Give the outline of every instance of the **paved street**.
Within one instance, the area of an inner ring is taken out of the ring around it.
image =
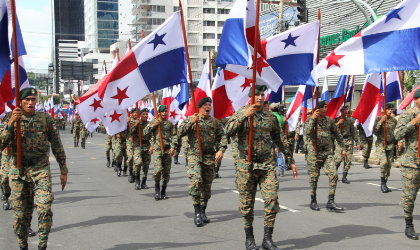
[[[49,249],[237,249],[244,249],[244,235],[241,217],[238,211],[238,195],[235,190],[233,160],[229,150],[223,161],[221,172],[223,178],[214,180],[213,195],[208,208],[208,215],[212,222],[200,229],[193,225],[193,209],[191,200],[187,192],[188,182],[184,167],[185,158],[181,158],[182,165],[173,165],[167,193],[170,198],[164,201],[154,201],[153,196],[154,189],[134,191],[134,184],[129,184],[126,177],[118,178],[112,169],[105,167],[104,150],[104,135],[95,133],[93,138],[88,138],[87,149],[73,148],[72,136],[67,131],[62,134],[69,166],[69,182],[64,192],[60,191],[58,165],[51,156],[55,197],[53,208],[54,216],[54,223],[49,242]],[[282,209],[277,218],[273,239],[281,249],[420,249],[420,242],[406,239],[404,232],[405,225],[402,210],[399,205],[400,189],[400,174],[398,169],[392,169],[389,186],[394,187],[392,193],[382,194],[379,189],[379,166],[366,170],[359,164],[354,164],[349,176],[350,185],[338,183],[336,202],[347,209],[344,213],[330,213],[324,208],[327,200],[328,185],[326,175],[321,176],[318,191],[318,201],[322,209],[319,213],[310,210],[308,206],[310,200],[308,186],[308,178],[303,156],[299,153],[296,157],[300,175],[298,180],[292,180],[290,171],[280,181],[279,200]],[[12,228],[12,211],[0,210],[0,249],[17,249],[17,243]],[[263,232],[263,203],[258,194],[255,210],[256,216],[254,224],[257,245],[261,244]],[[415,225],[420,232],[420,205],[418,200],[416,206]],[[35,249],[37,245],[37,237],[30,238],[30,249]],[[150,168],[148,186],[153,187],[151,175],[154,168]],[[35,214],[33,228],[37,228]]]

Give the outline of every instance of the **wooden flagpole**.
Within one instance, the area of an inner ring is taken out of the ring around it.
[[[256,78],[257,62],[258,50],[258,46],[260,41],[259,36],[259,24],[260,4],[260,0],[256,0],[256,11],[255,24],[254,37],[253,66],[251,92],[251,105],[255,105],[255,98]],[[248,162],[252,162],[252,158],[253,138],[253,128],[254,118],[252,115],[249,120],[250,128],[249,127],[248,146]]]
[[[189,86],[191,94],[193,107],[196,113],[198,112],[194,93],[195,89],[193,85],[192,76],[188,46],[184,18],[182,5],[181,0],[179,0],[179,6],[181,18],[181,22],[183,34],[184,43],[186,55],[187,64],[189,77]],[[198,142],[198,146],[201,157],[203,155],[201,138],[200,133],[200,128],[197,120],[196,127],[196,134]]]
[[[386,139],[387,131],[386,124],[387,124],[386,107],[386,72],[384,72],[383,75],[383,88],[384,92],[383,107],[383,114],[385,117],[385,121],[383,125],[383,130],[384,142],[383,140],[384,145],[384,149],[386,150],[387,142],[387,137]]]
[[[346,104],[347,98],[348,88],[349,90],[350,78],[352,76],[348,75],[347,78],[347,82],[346,89],[344,94],[345,96],[344,105]],[[343,124],[340,124],[340,130],[342,133],[343,125]],[[345,119],[343,118],[345,118],[342,112],[341,114],[341,118]]]
[[[322,10],[318,9],[317,18],[319,22],[319,26],[318,41],[318,46],[317,61],[316,59],[317,64],[319,64],[320,58],[320,35],[321,17],[321,11]],[[314,144],[314,148],[315,154],[317,154],[317,150],[318,132],[318,119],[315,119],[315,127]],[[319,91],[319,87],[317,86],[316,86],[316,111],[318,108]],[[313,100],[312,101],[313,103]]]
[[[164,148],[162,134],[161,130],[161,126],[159,123],[158,128],[158,133],[162,155],[164,152]],[[154,109],[154,113],[155,119],[158,119],[158,112],[156,102],[156,98],[154,92],[152,92],[152,100]]]
[[[15,0],[10,0],[11,14],[12,24],[13,34],[12,32],[13,48],[14,73],[15,89],[15,96],[16,108],[20,108],[21,104],[20,103],[20,94],[19,96],[20,88],[19,73],[18,50],[17,36],[16,19],[16,9]],[[18,169],[22,169],[22,162],[21,139],[22,141],[21,134],[21,121],[17,121],[15,124],[16,128],[16,160]]]

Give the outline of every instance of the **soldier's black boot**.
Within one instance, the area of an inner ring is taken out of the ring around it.
[[[201,215],[201,208],[200,204],[194,204],[194,224],[198,227],[202,227],[204,225]]]
[[[216,169],[215,174],[215,178],[221,178],[220,174],[219,173],[220,167],[221,166],[217,165],[215,171]]]
[[[112,167],[114,168],[114,172],[117,172],[117,165],[114,159],[112,162]]]
[[[123,170],[123,176],[126,177],[127,175],[127,171],[128,167],[125,163],[124,165]]]
[[[129,169],[129,173],[128,180],[129,183],[134,183],[134,179],[135,179],[133,174],[133,170],[131,169]]]
[[[108,169],[111,165],[110,160],[108,157],[107,160],[106,166]]]
[[[349,184],[351,183],[347,180],[347,178],[348,172],[343,172],[343,174],[342,183]]]
[[[1,201],[3,201],[7,199],[6,195],[3,193],[1,196]]]
[[[266,250],[277,250],[280,248],[277,248],[277,247],[272,240],[273,227],[269,227],[265,226],[264,229],[264,236],[262,244],[262,248]]]
[[[178,164],[176,165],[180,164],[179,161],[179,160],[178,156],[174,156],[174,164]]]
[[[28,246],[23,246],[25,247],[20,247],[20,250],[28,250]]]
[[[7,211],[5,210],[11,210],[12,208],[12,206],[11,206],[8,198],[7,197],[3,204],[3,210]]]
[[[161,194],[161,199],[165,200],[168,199],[167,194],[166,196],[166,191],[167,185],[165,184],[162,185]]]
[[[141,189],[140,178],[140,174],[138,174],[134,177],[135,181],[135,190],[139,190]]]
[[[120,177],[121,175],[122,170],[121,165],[120,163],[117,163],[117,176]]]
[[[154,197],[156,201],[160,200],[161,199],[160,192],[160,185],[159,183],[155,183],[155,195]]]
[[[47,246],[45,245],[43,246],[38,246],[38,250],[46,250],[47,248]]]
[[[75,141],[74,143],[74,147],[77,147],[77,145]]]
[[[141,189],[148,189],[148,186],[146,185],[147,177],[142,177],[141,184]]]
[[[201,216],[204,224],[205,223],[209,223],[210,221],[211,220],[207,218],[206,213],[206,207],[208,206],[201,206]]]
[[[311,195],[311,199],[310,208],[315,211],[320,211],[320,209],[317,203],[316,195]]]
[[[341,163],[337,164],[336,163],[336,168],[338,171],[339,166],[340,168]]]
[[[384,177],[381,177],[381,189],[382,193],[385,193],[392,192],[387,186],[386,184],[387,182]]]
[[[407,218],[405,218],[406,226],[405,230],[405,234],[407,237],[408,238],[414,240],[419,240],[419,238],[417,234],[414,229],[413,220],[413,218],[411,217]]]
[[[362,166],[366,169],[368,169],[373,168],[368,164],[368,160],[364,160],[364,165]]]
[[[337,206],[337,204],[335,204],[334,199],[334,195],[329,195],[328,197],[328,201],[326,207],[328,211],[338,212],[342,212],[344,209],[340,207]]]
[[[246,250],[257,250],[257,249],[253,232],[253,227],[249,227],[251,228],[245,228],[246,239],[245,244]]]
[[[28,232],[28,237],[34,237],[36,234],[37,233],[33,231],[31,227],[29,227]]]

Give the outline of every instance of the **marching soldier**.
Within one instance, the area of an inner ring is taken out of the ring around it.
[[[126,175],[127,167],[126,162],[127,161],[123,161],[127,159],[126,152],[126,135],[125,131],[122,131],[113,136],[112,140],[113,160],[115,160],[115,169],[117,173],[117,175],[119,178],[124,171]],[[122,169],[123,163],[124,162],[124,170]]]
[[[413,220],[413,214],[416,197],[420,187],[420,159],[417,155],[418,151],[418,133],[420,122],[420,89],[415,92],[413,97],[416,105],[414,108],[408,109],[400,116],[395,131],[395,136],[396,140],[404,140],[406,149],[400,159],[402,179],[402,190],[400,203],[404,211],[405,221],[406,223],[405,234],[409,239],[418,240],[419,238],[414,229]]]
[[[151,154],[153,151],[150,141],[150,136],[145,136],[144,131],[148,123],[148,115],[149,111],[146,107],[140,110],[140,119],[135,122],[134,126],[130,129],[130,133],[133,138],[134,150],[134,154],[133,171],[135,182],[135,190],[148,189],[146,184],[148,171],[151,160]],[[142,142],[140,145],[140,139],[139,137],[140,129],[141,128],[142,138]],[[140,184],[140,178],[141,172],[143,172],[143,176]]]
[[[17,236],[20,249],[28,249],[28,231],[33,210],[35,206],[38,213],[38,223],[39,227],[38,232],[39,238],[38,249],[47,249],[48,236],[52,225],[52,216],[51,205],[53,200],[50,165],[49,160],[50,144],[53,153],[60,167],[60,178],[62,189],[63,190],[67,182],[67,170],[65,152],[53,120],[48,114],[35,111],[35,105],[37,101],[37,91],[33,88],[27,88],[20,91],[21,107],[15,108],[12,112],[7,114],[5,120],[6,127],[1,131],[0,138],[0,149],[10,146],[11,153],[9,174],[11,190],[11,199],[14,210],[14,231]],[[22,144],[22,168],[18,170],[16,162],[16,130],[15,123],[21,122]]]
[[[211,196],[211,187],[215,174],[215,162],[220,162],[227,147],[227,140],[224,134],[223,127],[220,121],[210,116],[212,99],[208,97],[201,99],[198,104],[199,113],[189,117],[179,126],[178,133],[179,137],[188,136],[188,146],[189,144],[187,175],[190,180],[189,193],[192,197],[195,214],[194,222],[197,227],[201,227],[206,223],[210,222],[206,215],[206,210],[208,202]],[[196,127],[197,121],[199,125],[202,151],[201,157],[198,146],[198,140],[196,132]]]
[[[107,161],[106,165],[108,168],[111,167],[110,151],[112,150],[112,136],[108,135],[106,135],[105,140],[105,152]],[[113,160],[114,162],[114,159]]]
[[[174,158],[174,164],[178,165],[179,163],[180,165],[179,159],[179,155],[181,150],[182,144],[182,138],[180,137],[178,137],[177,147],[176,147],[173,158]],[[175,130],[178,135],[178,129],[177,125],[179,125],[178,123],[174,125],[175,129]]]
[[[82,126],[80,129],[80,134],[81,144],[81,148],[84,149],[85,149],[86,143],[87,137],[88,139],[89,131],[85,128],[87,127]]]
[[[346,147],[343,142],[343,138],[334,120],[325,115],[327,107],[325,101],[321,101],[315,111],[307,120],[304,127],[305,146],[307,151],[307,163],[311,193],[311,199],[310,208],[315,211],[319,211],[320,209],[317,203],[316,193],[321,167],[329,178],[329,193],[326,208],[330,211],[340,212],[344,209],[337,206],[334,200],[338,177],[336,167],[334,161],[334,139],[342,150],[343,157],[347,157]]]
[[[74,147],[78,147],[80,135],[80,131],[83,126],[83,123],[78,114],[76,114],[72,122],[71,127],[71,132],[73,133],[74,141]]]
[[[285,155],[287,161],[293,170],[294,177],[297,178],[297,170],[289,149],[282,140],[282,132],[278,122],[273,114],[269,109],[264,107],[265,92],[266,86],[256,86],[255,93],[255,104],[242,107],[230,118],[225,127],[225,131],[227,136],[235,138],[237,149],[235,149],[236,183],[239,194],[239,208],[242,215],[245,229],[246,239],[245,243],[246,249],[257,249],[256,246],[253,231],[254,208],[257,186],[260,186],[262,196],[264,200],[264,237],[262,245],[264,249],[278,249],[272,240],[272,236],[276,215],[279,210],[279,206],[277,193],[279,184],[276,173],[276,169],[272,145],[275,144]],[[254,117],[253,133],[252,156],[251,162],[248,161],[248,139],[250,123],[249,117]],[[253,93],[250,90],[249,97]]]
[[[128,170],[129,171],[128,180],[129,183],[134,183],[133,167],[134,157],[134,139],[131,135],[130,129],[135,126],[138,116],[137,109],[133,109],[131,112],[128,123],[128,127],[126,131],[127,135],[126,144],[127,160]]]
[[[347,113],[348,111],[348,106],[344,106],[341,110],[341,117],[336,119],[336,124],[339,128],[342,135],[345,147],[344,149],[347,153],[347,157],[343,157],[342,154],[343,149],[336,143],[335,156],[335,162],[337,171],[342,161],[344,161],[343,173],[342,182],[346,184],[350,184],[347,178],[348,172],[352,164],[352,162],[354,143],[356,142],[357,145],[359,145],[356,130],[354,126],[354,121],[350,118],[349,118]]]
[[[393,158],[395,142],[394,130],[395,130],[397,124],[397,120],[391,116],[394,106],[393,104],[389,103],[386,106],[386,110],[385,115],[381,116],[376,119],[373,132],[377,137],[376,144],[377,152],[379,157],[380,163],[381,185],[381,192],[386,193],[391,192],[391,189],[388,188],[386,183],[390,175],[390,171]],[[386,123],[386,146],[384,146],[384,123]]]
[[[373,135],[367,136],[361,124],[358,124],[357,127],[358,132],[359,136],[360,147],[362,148],[362,154],[364,162],[363,167],[366,169],[372,168],[368,163],[368,161],[370,156],[373,143]]]
[[[154,171],[153,175],[155,182],[155,200],[168,199],[166,192],[167,185],[170,179],[171,159],[174,153],[176,146],[177,142],[176,133],[173,139],[174,132],[174,127],[172,123],[167,119],[167,105],[160,105],[158,108],[158,118],[154,118],[147,126],[144,132],[146,136],[151,136],[153,141],[154,167]],[[158,131],[158,125],[160,125],[160,129],[162,138],[163,148],[163,153],[160,142],[160,137]],[[160,189],[160,182],[162,179],[162,189]]]

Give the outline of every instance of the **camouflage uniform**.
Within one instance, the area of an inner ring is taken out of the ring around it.
[[[248,147],[249,119],[245,116],[245,112],[248,106],[245,106],[240,109],[230,118],[225,127],[226,134],[230,137],[235,137],[237,148],[237,156],[235,161],[236,169],[236,184],[240,196],[239,201],[240,203],[239,208],[242,215],[245,228],[252,228],[254,216],[254,211],[255,197],[258,185],[260,186],[262,196],[264,200],[264,223],[265,227],[274,228],[275,217],[279,210],[279,206],[277,193],[279,182],[276,175],[276,167],[272,145],[275,144],[285,153],[287,164],[293,164],[294,160],[289,149],[282,140],[283,136],[279,124],[277,120],[271,111],[265,108],[255,113],[254,118],[252,157],[252,163],[248,162]]]
[[[110,156],[110,152],[112,148],[112,136],[106,135],[105,140],[105,150],[107,162],[107,167],[110,167],[110,163],[111,161]],[[114,159],[113,160],[114,162]]]
[[[86,143],[87,137],[88,139],[89,132],[85,127],[81,127],[80,132],[81,146],[84,150],[85,149]]]
[[[215,164],[215,158],[216,152],[220,151],[225,152],[227,145],[227,140],[224,134],[222,123],[213,117],[205,118],[199,117],[198,122],[200,130],[201,143],[203,155],[200,158],[200,154],[198,146],[198,140],[196,134],[196,127],[195,123],[191,123],[191,117],[188,117],[180,126],[178,130],[178,137],[188,136],[188,157],[187,175],[190,180],[189,193],[192,197],[193,205],[200,205],[205,209],[207,203],[211,196],[211,186],[214,178]]]
[[[178,141],[177,142],[177,148],[176,146],[174,154],[173,156],[174,160],[174,164],[180,164],[179,161],[179,156],[182,146],[182,137],[177,137]],[[175,124],[175,130],[178,135],[178,129],[177,125],[179,124]]]
[[[335,163],[337,170],[340,165],[342,161],[344,161],[343,174],[343,182],[345,182],[344,179],[347,181],[346,177],[349,170],[352,164],[353,150],[355,141],[358,145],[358,139],[356,129],[354,126],[354,122],[351,118],[345,117],[343,122],[341,125],[337,125],[339,128],[343,138],[345,148],[341,148],[337,142],[335,145]],[[342,155],[343,150],[347,151],[347,161]],[[337,122],[342,118],[337,118]]]
[[[121,175],[122,167],[124,158],[125,159],[127,159],[126,152],[126,135],[125,131],[123,131],[113,136],[112,139],[113,159],[115,162],[117,174],[119,176]],[[123,167],[126,168],[126,167],[127,166]]]
[[[78,147],[80,135],[80,131],[83,126],[83,123],[81,119],[77,117],[75,117],[72,122],[71,129],[73,134],[74,140],[74,147]]]
[[[311,198],[316,201],[316,191],[321,167],[329,178],[329,199],[334,197],[336,189],[338,177],[335,164],[334,163],[334,139],[342,149],[346,147],[343,142],[343,138],[334,120],[326,116],[324,117],[318,117],[317,122],[317,135],[316,152],[314,147],[315,141],[315,135],[316,123],[314,118],[309,117],[306,122],[304,128],[304,135],[305,147],[307,151],[307,156],[306,160],[308,169]]]
[[[185,136],[181,138],[182,144],[181,146],[184,152],[184,155],[186,162],[185,166],[187,167],[188,163],[188,153],[189,147],[188,142],[188,138],[189,137]]]
[[[381,116],[376,119],[374,128],[373,133],[377,136],[376,145],[378,155],[380,162],[380,168],[381,178],[384,178],[385,184],[390,174],[390,172],[393,156],[395,144],[394,130],[395,130],[397,124],[397,120],[389,116],[386,121],[386,139],[387,145],[384,149],[384,135],[383,124],[379,120],[383,117]]]
[[[360,144],[362,148],[362,154],[364,161],[368,161],[368,160],[370,156],[373,143],[373,137],[372,135],[368,137],[367,137],[363,128],[361,124],[359,124],[357,125],[357,129],[358,131]]]
[[[39,236],[39,246],[43,247],[47,245],[48,237],[52,224],[52,215],[51,206],[53,199],[51,176],[49,161],[50,144],[53,153],[60,167],[61,174],[67,173],[66,158],[62,143],[55,127],[52,119],[48,114],[41,112],[36,112],[31,116],[22,115],[21,121],[22,133],[22,168],[20,171],[16,165],[16,159],[15,130],[14,126],[6,126],[0,135],[0,139],[1,143],[0,148],[10,145],[11,150],[10,169],[9,175],[12,193],[11,194],[11,199],[14,210],[14,230],[21,248],[27,246],[28,230],[34,207],[35,206],[38,212]],[[5,119],[6,124],[10,116]]]
[[[11,193],[11,189],[9,183],[9,169],[10,171],[9,160],[10,156],[8,154],[9,151],[7,147],[1,154],[0,176],[0,184],[3,197],[1,198],[5,201],[3,205],[3,209],[6,210],[11,209],[9,200]]]
[[[128,128],[126,131],[126,151],[127,157],[126,164],[128,167],[130,177],[131,176],[133,176],[133,171],[134,153],[134,139],[131,135],[130,132],[130,128],[134,127],[135,121],[134,119],[130,119],[128,126]],[[125,177],[126,173],[126,171],[124,174]]]
[[[130,134],[133,139],[134,151],[134,155],[133,172],[136,183],[136,189],[147,188],[146,184],[149,167],[151,160],[151,156],[149,152],[149,149],[151,145],[150,140],[150,135],[146,136],[144,131],[149,122],[144,122],[144,123],[140,121],[140,124],[137,126],[132,126],[130,129]],[[139,126],[141,126],[142,136],[142,145],[140,145],[139,130]],[[143,172],[143,175],[141,183],[141,187],[137,186],[140,184],[140,172]]]

